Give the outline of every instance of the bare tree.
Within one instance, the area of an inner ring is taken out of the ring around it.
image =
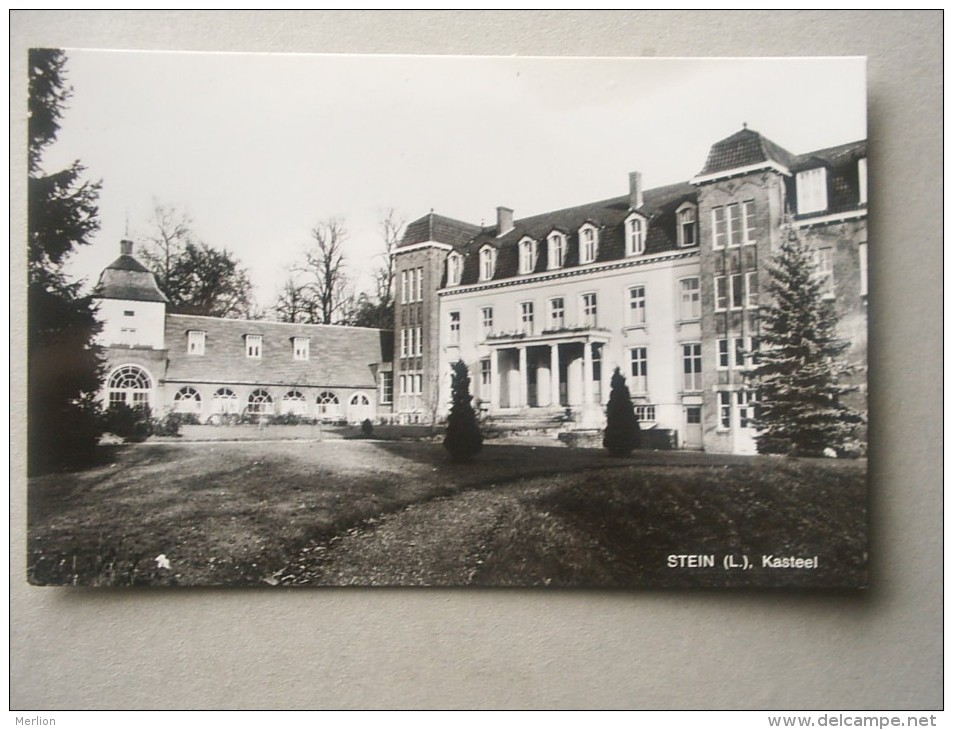
[[[343,245],[348,233],[342,223],[332,218],[317,224],[311,233],[313,242],[305,254],[305,262],[301,271],[308,277],[309,295],[317,307],[319,318],[319,323],[332,324],[346,313],[342,310],[347,306],[348,282]]]
[[[384,262],[375,272],[378,299],[381,304],[390,307],[393,303],[393,290],[395,263],[394,254],[403,234],[405,219],[398,219],[394,209],[389,208],[384,213],[381,223],[382,236],[385,249],[383,254]]]
[[[176,259],[181,255],[187,245],[194,242],[192,229],[193,221],[187,213],[179,210],[174,205],[164,204],[153,198],[153,209],[148,231],[142,237],[146,246],[138,253],[156,277],[159,287],[163,288]]]
[[[313,300],[309,294],[309,284],[302,276],[300,268],[291,266],[288,271],[287,276],[277,296],[273,311],[276,319],[281,322],[310,324],[317,323],[317,309]]]

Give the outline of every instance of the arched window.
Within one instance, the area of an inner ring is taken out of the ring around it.
[[[180,413],[200,413],[201,409],[201,397],[198,391],[191,387],[184,387],[175,394],[174,398],[173,411]]]
[[[495,273],[496,257],[496,250],[490,246],[486,246],[480,250],[480,281],[488,281],[492,279]]]
[[[351,422],[360,422],[365,419],[373,417],[373,413],[370,400],[366,394],[362,393],[354,393],[349,400],[348,411],[348,420]]]
[[[447,263],[447,286],[455,286],[460,284],[463,265],[463,257],[456,253],[452,253],[448,256]]]
[[[519,270],[520,274],[528,274],[534,272],[536,264],[536,241],[528,238],[522,240],[519,245]]]
[[[214,413],[225,414],[237,414],[239,410],[237,395],[231,389],[223,387],[219,389],[213,394],[212,401],[212,408]]]
[[[626,229],[627,255],[640,255],[644,253],[645,249],[645,222],[643,218],[637,214],[633,214],[627,218],[625,224]]]
[[[142,408],[151,406],[152,380],[148,373],[142,368],[132,365],[125,365],[113,372],[108,381],[108,401],[110,406],[124,404],[132,408]]]
[[[283,413],[299,415],[306,415],[307,411],[307,401],[305,397],[300,391],[295,390],[287,392],[284,396],[283,395],[281,409]]]
[[[566,251],[566,236],[558,232],[553,232],[548,239],[548,269],[555,269],[561,268],[565,265]]]
[[[317,399],[317,406],[319,418],[331,419],[338,418],[340,413],[340,403],[338,397],[331,392],[325,391],[320,394]]]
[[[580,263],[584,264],[596,262],[598,254],[598,231],[594,225],[586,223],[579,231]]]
[[[247,410],[248,414],[265,415],[273,414],[274,408],[273,399],[267,391],[259,388],[253,391],[248,398]]]
[[[685,203],[677,209],[677,231],[678,245],[682,247],[696,245],[697,241],[696,230],[696,210],[694,205],[690,203]]]

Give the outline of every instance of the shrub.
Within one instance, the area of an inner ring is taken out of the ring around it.
[[[458,361],[451,366],[453,370],[451,387],[452,403],[447,422],[444,444],[454,462],[468,462],[481,451],[483,438],[471,402],[469,372],[464,362]]]
[[[133,408],[123,403],[109,405],[104,417],[104,430],[122,438],[126,442],[143,442],[153,433],[153,421],[150,408],[146,406]]]
[[[363,436],[367,438],[371,437],[373,433],[374,428],[372,423],[370,419],[366,418],[361,424],[361,431]]]
[[[630,454],[632,450],[640,446],[640,434],[638,421],[624,377],[617,366],[612,376],[610,396],[607,406],[607,423],[602,444],[612,456],[625,456]]]
[[[196,425],[200,424],[200,420],[197,414],[193,413],[186,413],[172,412],[167,414],[164,418],[155,420],[153,427],[153,435],[162,436],[178,436],[182,425]]]

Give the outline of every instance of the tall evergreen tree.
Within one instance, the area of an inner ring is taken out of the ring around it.
[[[56,49],[32,49],[29,54],[28,278],[28,465],[31,473],[79,462],[90,455],[101,433],[99,404],[96,399],[104,374],[101,353],[93,341],[100,328],[91,296],[81,295],[79,282],[70,281],[62,267],[78,245],[86,245],[98,227],[98,199],[100,184],[82,180],[84,168],[78,161],[62,171],[47,173],[42,166],[43,150],[56,140],[64,105],[72,93],[65,76],[66,54]]]
[[[607,409],[607,422],[603,440],[604,447],[614,456],[625,456],[631,453],[633,449],[640,447],[640,431],[638,421],[631,398],[630,393],[620,369],[616,367],[610,382],[611,389]]]
[[[823,297],[823,284],[816,275],[811,249],[796,236],[783,242],[770,269],[771,280],[767,288],[768,301],[761,306],[760,346],[752,376],[759,393],[759,407],[755,422],[760,434],[757,438],[759,452],[819,457],[827,447],[839,452],[864,418],[841,402],[842,395],[852,389],[838,380],[850,370],[841,358],[851,344],[836,335],[837,316],[833,302]]]
[[[472,460],[482,449],[482,436],[471,401],[470,386],[470,379],[467,366],[462,360],[452,364],[453,369],[451,387],[452,403],[448,418],[444,445],[455,462],[466,462]]]

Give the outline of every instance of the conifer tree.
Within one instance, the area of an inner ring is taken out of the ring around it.
[[[821,456],[828,447],[839,453],[864,418],[842,403],[841,396],[852,388],[839,382],[839,377],[847,374],[850,368],[840,360],[851,344],[836,335],[837,315],[832,301],[824,299],[822,282],[816,275],[811,249],[795,236],[783,242],[770,269],[771,280],[767,288],[769,300],[761,306],[760,346],[752,376],[759,393],[759,406],[755,424],[760,433],[756,438],[759,452],[807,456]]]
[[[612,376],[610,384],[611,388],[607,409],[607,425],[604,433],[603,444],[612,456],[625,456],[630,454],[634,448],[640,448],[640,433],[638,421],[624,377],[617,366]]]
[[[455,462],[469,462],[481,451],[483,438],[478,425],[476,415],[471,403],[470,380],[467,366],[462,360],[452,364],[452,376],[451,387],[452,403],[448,418],[444,445]]]

